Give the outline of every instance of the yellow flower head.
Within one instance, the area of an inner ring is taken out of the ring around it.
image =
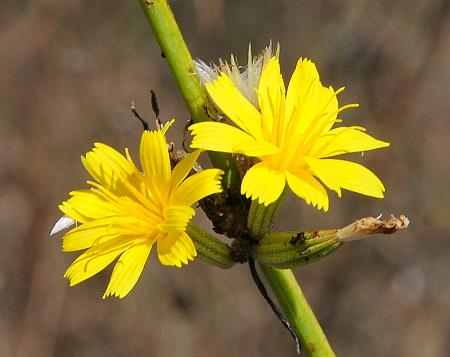
[[[383,198],[384,187],[380,180],[364,166],[346,160],[330,159],[330,157],[347,153],[366,151],[389,146],[389,143],[378,140],[365,133],[362,127],[332,127],[336,122],[340,122],[338,115],[343,109],[358,106],[354,104],[339,107],[337,97],[343,88],[336,91],[331,87],[324,87],[321,82],[315,64],[307,59],[299,59],[286,92],[277,57],[272,57],[263,70],[256,90],[258,99],[259,109],[250,103],[224,71],[215,81],[205,85],[209,94],[219,108],[237,127],[218,122],[202,122],[190,126],[193,136],[192,148],[240,154],[258,158],[260,162],[247,171],[242,182],[241,193],[267,206],[278,199],[287,183],[295,194],[320,209],[328,210],[329,204],[328,196],[323,184],[341,196],[341,188],[374,197]]]
[[[170,123],[161,131],[143,131],[140,146],[140,160],[143,173],[136,167],[127,149],[125,156],[105,144],[96,143],[94,148],[82,158],[83,165],[95,181],[89,181],[90,189],[71,192],[71,197],[58,207],[68,218],[82,224],[63,235],[63,251],[75,251],[88,249],[70,265],[65,274],[72,286],[89,278],[103,269],[120,256],[114,268],[109,284],[103,297],[113,295],[121,298],[127,295],[136,283],[145,265],[152,247],[156,243],[159,261],[164,265],[181,267],[182,263],[186,264],[196,256],[196,250],[192,241],[185,231],[188,223],[195,213],[191,205],[208,195],[221,191],[221,170],[210,169],[188,176],[201,151],[192,152],[172,169],[164,135]]]

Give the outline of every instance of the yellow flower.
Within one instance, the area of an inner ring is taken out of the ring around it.
[[[192,148],[240,154],[258,158],[260,162],[247,171],[242,181],[241,192],[254,200],[267,205],[277,200],[284,189],[286,182],[295,194],[320,209],[328,210],[329,204],[328,196],[323,184],[341,196],[341,188],[369,196],[383,198],[384,187],[380,180],[370,171],[362,165],[348,161],[329,158],[338,155],[354,152],[361,152],[389,146],[389,143],[378,140],[365,133],[365,129],[357,126],[332,128],[334,124],[341,121],[337,115],[344,109],[358,105],[354,104],[339,107],[337,97],[343,88],[336,91],[331,87],[322,86],[315,64],[307,59],[300,59],[293,74],[286,92],[277,57],[272,57],[263,70],[256,90],[258,99],[259,109],[250,103],[224,71],[214,82],[205,84],[207,91],[218,107],[238,128],[224,123],[214,122],[202,122],[190,126],[193,135]]]
[[[70,265],[65,274],[72,286],[89,278],[103,269],[120,256],[114,268],[109,284],[103,297],[116,296],[121,298],[127,295],[134,286],[143,270],[153,245],[157,244],[157,254],[160,262],[164,265],[180,267],[196,256],[196,250],[192,241],[185,231],[188,223],[195,213],[191,205],[208,195],[221,191],[220,179],[222,172],[217,169],[208,169],[187,177],[199,155],[200,151],[193,152],[176,165],[172,172],[164,134],[171,123],[161,131],[143,131],[140,146],[140,160],[143,174],[134,164],[127,149],[125,156],[105,144],[96,143],[94,148],[82,158],[83,165],[96,182],[87,181],[93,188],[71,192],[71,197],[58,207],[66,216],[66,221],[71,219],[82,224],[63,235],[63,251],[75,251],[88,249]]]

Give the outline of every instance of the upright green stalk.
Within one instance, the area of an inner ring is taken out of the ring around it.
[[[335,356],[330,346],[322,329],[308,303],[296,279],[291,270],[287,269],[278,269],[269,267],[264,265],[259,265],[272,289],[288,320],[298,334],[302,342],[304,348],[308,356],[326,357]]]
[[[199,80],[195,74],[193,60],[166,0],[139,0],[140,3],[151,26],[165,58],[172,72],[194,122],[198,122],[211,120],[209,114],[214,112],[209,101],[206,91],[200,84]],[[224,180],[224,185],[226,188],[237,186],[239,181],[237,172],[233,161],[231,155],[217,152],[208,152],[212,163],[214,167],[220,168],[225,171]]]

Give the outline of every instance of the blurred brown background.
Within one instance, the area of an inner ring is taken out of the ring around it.
[[[142,128],[128,110],[132,99],[142,114],[150,118],[149,89],[157,91],[163,118],[177,117],[180,129],[189,116],[137,1],[5,1],[0,2],[0,225],[3,233],[0,242],[0,356],[295,356],[294,343],[260,297],[245,265],[225,271],[196,262],[181,270],[159,266],[153,256],[135,289],[126,299],[101,300],[111,269],[71,289],[62,275],[75,256],[60,251],[60,236],[49,238],[48,231],[60,215],[56,205],[73,189],[85,187],[86,176],[79,159],[98,140],[122,150],[127,145],[135,153]],[[362,107],[345,112],[346,123],[364,125],[373,135],[391,142],[391,148],[354,156],[375,171],[387,186],[386,199],[378,200],[346,192],[341,200],[332,195],[330,212],[325,214],[290,196],[278,228],[301,229],[338,227],[364,216],[405,212],[411,219],[410,230],[388,237],[378,236],[346,246],[328,258],[295,271],[334,348],[339,356],[447,356],[449,351],[450,285],[450,193],[449,189],[450,37],[449,2],[444,0],[278,1],[172,0],[171,4],[193,54],[209,62],[233,53],[245,63],[248,43],[258,52],[272,40],[281,42],[281,61],[285,79],[290,77],[297,58],[304,55],[316,61],[324,83],[348,87],[340,97],[342,103],[359,102]]]

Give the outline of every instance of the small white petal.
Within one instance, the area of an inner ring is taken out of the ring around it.
[[[218,67],[213,65],[209,66],[206,63],[199,59],[195,59],[197,60],[194,60],[194,64],[196,73],[200,79],[202,86],[206,83],[212,82],[217,78],[221,71],[217,68]]]
[[[51,236],[71,226],[77,222],[71,218],[67,216],[63,216],[56,222],[52,229],[50,233],[50,237]]]

